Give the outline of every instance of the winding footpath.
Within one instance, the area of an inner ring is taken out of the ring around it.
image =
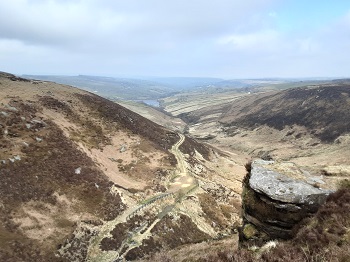
[[[169,184],[168,190],[164,193],[145,200],[144,204],[134,207],[130,207],[123,212],[122,214],[113,220],[105,222],[101,227],[97,235],[91,239],[87,255],[87,261],[95,262],[102,261],[124,261],[123,257],[132,249],[141,246],[143,240],[152,236],[151,231],[158,222],[168,213],[174,208],[177,202],[181,201],[182,198],[193,189],[197,187],[197,180],[187,172],[187,164],[184,155],[179,149],[185,140],[185,136],[179,133],[178,134],[180,138],[178,142],[175,143],[169,151],[175,156],[177,163],[175,178]],[[169,196],[174,196],[174,204],[165,206],[156,219],[149,225],[147,225],[142,229],[143,233],[139,231],[131,234],[123,243],[117,251],[102,251],[100,248],[101,241],[105,238],[112,237],[111,232],[119,223],[124,223],[135,214],[144,208],[158,200],[159,200]],[[125,250],[122,254],[122,250]]]
[[[194,187],[192,186],[196,185],[196,181],[192,176],[191,177],[187,171],[187,164],[183,155],[179,148],[185,140],[185,136],[181,134],[178,134],[180,137],[179,141],[175,144],[172,147],[170,151],[175,157],[177,161],[177,170],[178,172],[174,180],[170,185],[168,191],[174,193],[181,191],[179,190],[187,192],[185,191],[190,187]],[[180,190],[183,189],[185,190]]]

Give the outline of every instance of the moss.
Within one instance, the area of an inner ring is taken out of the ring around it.
[[[258,231],[254,225],[252,224],[248,224],[244,225],[244,226],[242,231],[245,238],[249,240],[250,239],[252,239],[258,235]]]

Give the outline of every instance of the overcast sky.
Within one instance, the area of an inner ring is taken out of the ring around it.
[[[196,76],[232,78],[288,77],[350,77],[350,0],[175,0],[0,0],[0,70],[16,74],[38,74],[71,75],[84,74],[108,76]]]

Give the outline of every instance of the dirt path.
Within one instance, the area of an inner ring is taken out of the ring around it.
[[[169,184],[168,191],[158,196],[154,196],[145,200],[142,204],[135,207],[131,207],[124,211],[123,214],[111,221],[107,221],[100,229],[98,234],[90,241],[87,257],[87,261],[95,262],[100,261],[117,261],[115,260],[123,261],[123,257],[132,249],[142,245],[143,240],[152,236],[151,231],[156,224],[168,213],[174,208],[177,202],[181,201],[182,197],[197,186],[197,180],[192,176],[191,176],[187,170],[187,164],[183,155],[179,148],[185,140],[185,136],[181,134],[178,134],[180,138],[171,148],[170,152],[173,153],[177,160],[177,171],[173,180]],[[125,223],[128,219],[141,210],[154,203],[168,196],[172,196],[175,202],[171,205],[167,205],[161,208],[161,212],[157,213],[157,218],[151,223],[144,228],[143,233],[138,232],[131,234],[128,238],[117,251],[102,251],[100,248],[101,241],[107,237],[112,237],[111,232],[118,223]],[[126,250],[121,254],[120,255],[121,250]]]
[[[197,183],[196,179],[187,172],[187,164],[183,155],[179,148],[185,140],[185,136],[181,134],[179,134],[180,138],[178,142],[172,146],[170,152],[173,153],[176,158],[177,162],[177,167],[178,173],[175,178],[170,184],[169,189],[168,191],[174,193],[179,192],[180,189],[183,189],[190,188],[196,185]]]

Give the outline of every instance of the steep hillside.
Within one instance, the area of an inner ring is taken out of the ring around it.
[[[217,137],[212,142],[221,145],[228,145],[230,149],[246,152],[255,157],[270,158],[278,160],[291,161],[309,168],[310,172],[327,174],[331,176],[345,176],[350,175],[349,149],[350,137],[350,85],[346,82],[336,82],[332,84],[311,86],[282,91],[251,95],[238,100],[223,114],[217,120],[219,132]]]
[[[179,118],[174,117],[169,114],[158,108],[153,107],[146,104],[132,101],[119,101],[118,99],[117,103],[131,110],[160,125],[172,130],[177,131],[183,132],[186,126],[185,122]]]
[[[131,259],[146,257],[154,252],[232,234],[234,225],[239,225],[239,216],[241,181],[244,170],[229,157],[218,154],[210,148],[190,138],[166,129],[115,103],[90,93],[74,88],[49,82],[23,79],[7,73],[0,73],[0,243],[0,261],[114,261],[122,256]]]
[[[240,101],[229,109],[226,113],[221,116],[220,122],[227,126],[233,125],[251,128],[261,125],[266,125],[276,129],[281,130],[288,126],[296,125],[305,127],[314,135],[324,142],[332,142],[339,136],[350,132],[350,125],[347,124],[350,122],[350,85],[345,84],[341,85],[336,84],[334,85],[314,86],[297,88],[291,89],[267,96],[264,96],[253,101],[248,98]]]

